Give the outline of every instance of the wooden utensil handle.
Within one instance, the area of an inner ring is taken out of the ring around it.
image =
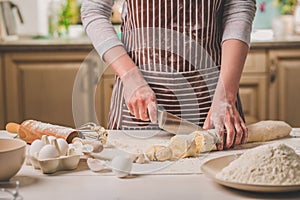
[[[11,122],[7,124],[6,127],[6,131],[7,131],[11,133],[17,133],[18,134],[20,126],[20,125],[16,123]]]

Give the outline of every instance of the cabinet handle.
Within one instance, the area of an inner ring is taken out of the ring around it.
[[[276,63],[274,59],[271,60],[270,73],[270,82],[273,83],[275,82],[276,78]]]

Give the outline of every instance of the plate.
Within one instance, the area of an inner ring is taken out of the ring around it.
[[[261,192],[268,192],[272,193],[279,192],[287,192],[300,190],[300,184],[296,185],[267,185],[249,184],[233,182],[225,181],[218,178],[216,178],[216,174],[219,172],[231,162],[239,157],[242,154],[235,154],[233,155],[229,155],[216,158],[207,161],[202,164],[201,167],[202,172],[207,176],[211,178],[216,182],[224,186],[226,186],[232,188],[246,191]]]

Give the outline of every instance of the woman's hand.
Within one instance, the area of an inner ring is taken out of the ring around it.
[[[135,116],[136,118],[144,121],[148,121],[150,119],[152,123],[157,123],[157,108],[156,97],[153,91],[145,80],[142,74],[138,68],[129,56],[123,46],[117,46],[112,48],[104,54],[104,59],[107,65],[111,67],[117,74],[121,78],[123,86],[125,102],[131,114]]]
[[[150,119],[152,123],[156,123],[157,119],[157,111],[156,98],[155,94],[151,88],[149,86],[143,77],[141,73],[137,67],[136,67],[134,68],[133,68],[122,76],[121,77],[122,82],[123,84],[124,92],[124,96],[126,104],[132,115],[133,115],[138,119],[140,119],[144,121],[148,121]]]
[[[219,140],[217,144],[217,149],[220,150],[227,149],[237,145],[245,143],[248,135],[248,131],[246,126],[239,113],[236,107],[236,104],[232,102],[217,102],[212,105],[209,111],[208,115],[204,123],[203,129],[208,129],[215,128],[219,134]]]

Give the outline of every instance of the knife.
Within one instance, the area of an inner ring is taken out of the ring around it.
[[[189,134],[193,132],[198,130],[203,131],[204,129],[199,126],[196,125],[191,122],[190,122],[179,117],[164,110],[158,110],[158,114],[157,118],[158,122],[158,126],[162,129],[168,132],[175,134]]]

